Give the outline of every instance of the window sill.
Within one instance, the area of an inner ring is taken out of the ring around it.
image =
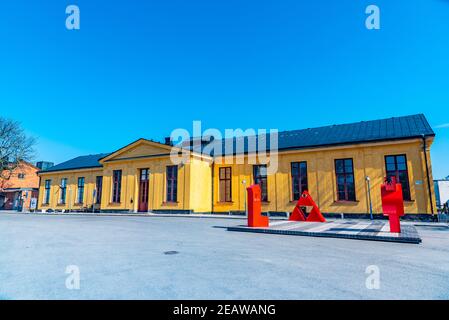
[[[234,204],[234,201],[219,201],[215,204],[222,205],[230,205]]]
[[[272,202],[268,201],[261,201],[261,204],[264,205],[268,205]]]
[[[67,204],[65,203],[58,203],[57,206],[64,206]]]
[[[75,206],[80,206],[84,205],[84,203],[74,203]]]
[[[334,200],[333,205],[357,205],[361,202],[357,200],[353,201],[348,201],[342,200],[344,201],[335,201]]]
[[[117,206],[121,204],[121,202],[109,202],[109,204],[107,205],[113,206]]]
[[[161,204],[164,205],[168,206],[173,205],[177,205],[180,203],[177,201],[165,201]]]

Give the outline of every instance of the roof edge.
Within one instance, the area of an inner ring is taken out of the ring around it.
[[[73,168],[69,168],[54,170],[42,170],[37,172],[38,174],[49,173],[61,172],[66,171],[83,170],[94,169],[99,168],[103,168],[103,165],[98,165],[98,166],[80,167]]]

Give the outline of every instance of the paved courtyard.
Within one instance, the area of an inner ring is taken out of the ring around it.
[[[449,299],[449,228],[422,226],[417,228],[423,242],[419,245],[355,240],[233,232],[226,231],[225,227],[240,224],[242,220],[208,218],[59,216],[14,214],[0,213],[0,299]],[[80,290],[66,289],[66,267],[76,265],[80,271]],[[368,266],[376,266],[380,273],[380,289],[368,289],[366,283]]]

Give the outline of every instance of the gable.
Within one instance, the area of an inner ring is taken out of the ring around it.
[[[143,139],[140,139],[114,152],[101,160],[101,162],[115,160],[126,159],[146,156],[157,155],[164,155],[169,154],[171,150],[171,146],[169,146]]]
[[[136,157],[149,155],[153,155],[166,154],[171,152],[165,148],[158,147],[144,144],[145,143],[142,143],[114,157],[113,159],[120,159],[132,157]]]

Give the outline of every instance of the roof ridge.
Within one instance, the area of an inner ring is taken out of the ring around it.
[[[309,128],[286,130],[279,131],[278,134],[292,132],[305,130],[309,130],[325,128],[332,127],[345,126],[358,124],[365,123],[373,123],[373,122],[389,120],[405,118],[410,118],[418,116],[424,116],[424,119],[425,118],[424,114],[420,113],[416,114],[413,114],[401,116],[394,116],[385,118],[369,120],[360,120],[362,121],[344,123],[327,125]]]

